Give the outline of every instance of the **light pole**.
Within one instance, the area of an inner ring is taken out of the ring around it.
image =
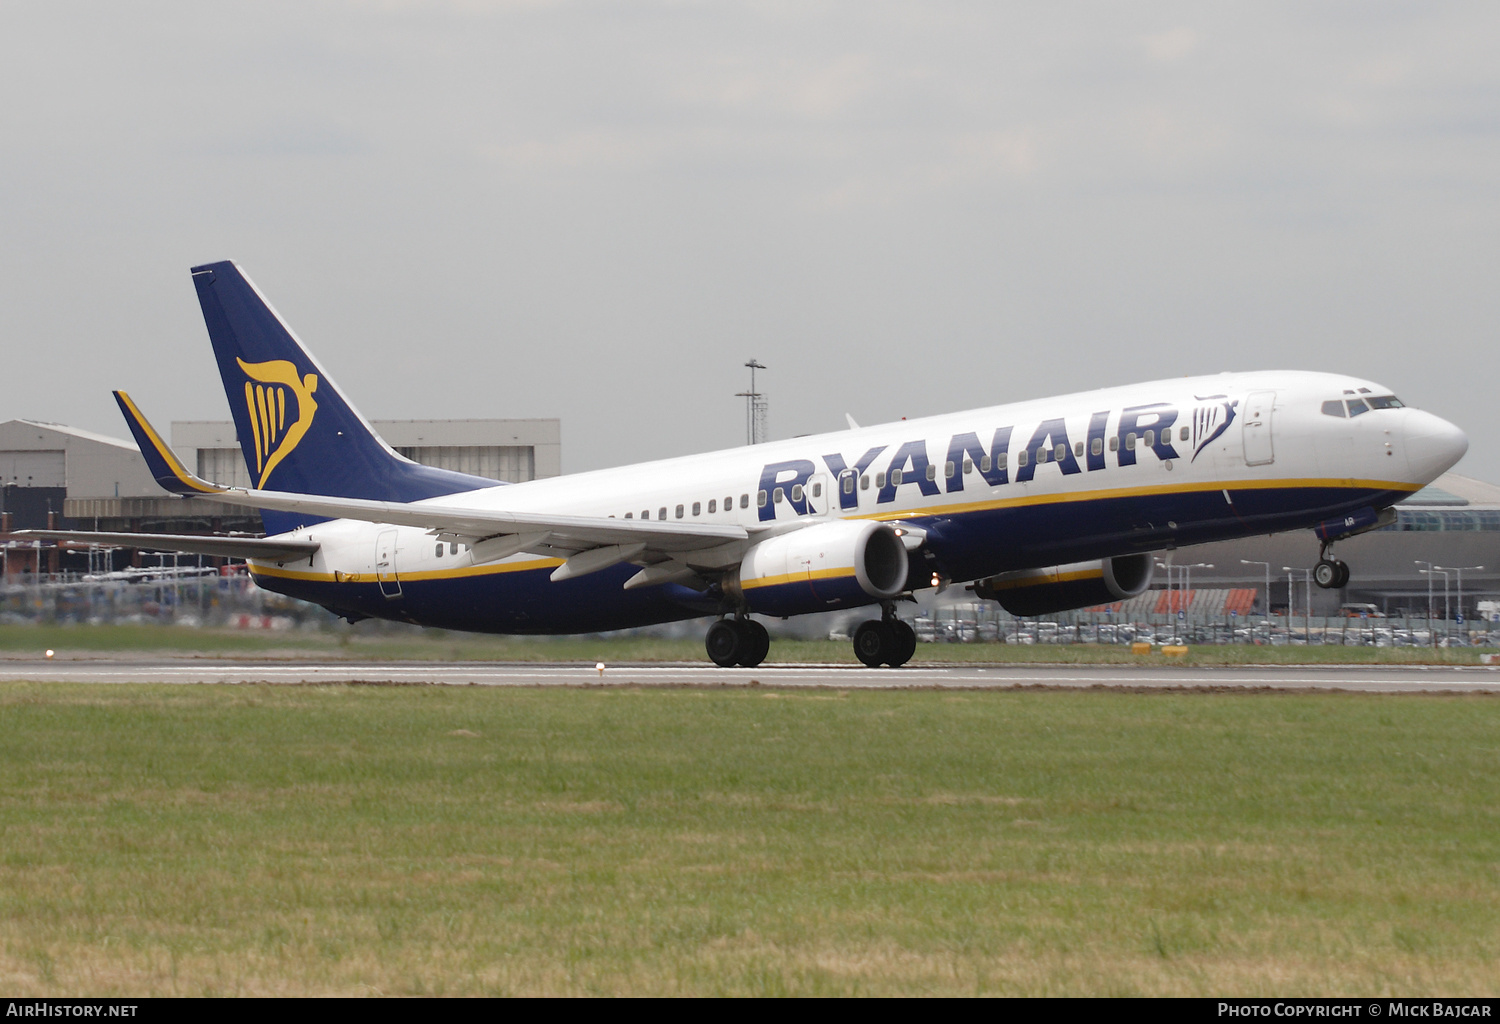
[[[1456,573],[1456,601],[1458,614],[1461,619],[1464,613],[1463,605],[1462,576],[1462,571],[1481,571],[1485,569],[1484,565],[1465,567],[1446,567],[1449,571]],[[1464,636],[1466,644],[1468,639],[1467,619],[1465,622]],[[1438,567],[1434,566],[1435,569],[1444,569],[1445,567]]]
[[[1167,605],[1169,624],[1169,629],[1173,617],[1172,612],[1174,611],[1172,593],[1172,565],[1169,559],[1167,562],[1157,561],[1157,566],[1165,571],[1167,575],[1167,583],[1166,587]]]
[[[1183,572],[1182,583],[1183,600],[1186,610],[1190,610],[1193,599],[1190,581],[1192,568],[1206,568],[1211,569],[1215,567],[1213,563],[1191,563],[1181,567]],[[1184,615],[1184,622],[1190,621],[1190,617]]]
[[[1269,616],[1269,607],[1270,563],[1262,561],[1253,560],[1239,559],[1242,565],[1257,564],[1263,566],[1265,571],[1265,588],[1263,594],[1263,615]]]
[[[1283,571],[1288,571],[1289,581],[1289,606],[1290,604],[1295,582],[1293,574],[1298,571],[1305,573],[1306,585],[1306,602],[1304,612],[1304,640],[1307,645],[1311,645],[1310,622],[1312,587],[1312,571],[1307,568],[1282,566]],[[1293,608],[1289,607],[1288,616],[1288,623],[1290,627]]]
[[[1449,572],[1439,567],[1433,566],[1427,570],[1421,570],[1424,574],[1428,574],[1430,586],[1432,574],[1442,574],[1444,578],[1444,598],[1445,612],[1444,616],[1445,632],[1445,638],[1448,634],[1448,623],[1450,619],[1449,588]],[[1435,647],[1435,637],[1433,643]]]
[[[1427,576],[1428,599],[1427,604],[1427,619],[1430,644],[1435,645],[1435,637],[1433,631],[1433,598],[1431,570],[1434,564],[1429,561],[1413,560],[1415,564],[1428,566],[1428,570],[1423,573]]]

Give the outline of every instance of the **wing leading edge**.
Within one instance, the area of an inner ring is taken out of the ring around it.
[[[316,542],[265,538],[137,533],[35,530],[17,531],[16,536],[104,546],[166,551],[223,557],[270,560],[281,562],[311,558],[321,545]]]

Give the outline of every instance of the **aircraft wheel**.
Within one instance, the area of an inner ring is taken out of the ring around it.
[[[877,620],[869,620],[859,624],[852,637],[853,648],[857,658],[868,667],[877,668],[884,662],[887,651],[886,631],[883,623]]]
[[[743,648],[738,659],[738,664],[747,668],[754,668],[763,662],[769,651],[770,637],[764,626],[753,620],[746,619],[739,622],[743,644]]]
[[[1342,589],[1348,585],[1350,577],[1350,569],[1348,564],[1338,560],[1337,564],[1339,568],[1339,578],[1335,585],[1335,589]]]
[[[738,663],[743,650],[747,645],[734,621],[721,619],[710,626],[706,635],[705,642],[706,651],[711,660],[720,667],[732,667]]]
[[[1328,559],[1320,559],[1312,572],[1313,581],[1321,588],[1326,589],[1334,589],[1339,586],[1341,563]]]
[[[916,635],[912,627],[906,622],[898,620],[887,623],[890,645],[886,661],[892,668],[899,667],[908,662],[915,653],[917,642]]]

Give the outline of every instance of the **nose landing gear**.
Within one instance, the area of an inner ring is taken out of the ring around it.
[[[883,605],[883,616],[881,620],[871,620],[861,623],[854,633],[852,639],[855,654],[862,663],[873,668],[885,664],[893,668],[902,666],[914,655],[916,647],[916,635],[911,626],[895,616],[894,605]]]
[[[1320,559],[1312,571],[1312,580],[1322,589],[1341,589],[1348,585],[1350,577],[1350,570],[1347,564],[1333,557],[1330,544],[1325,543],[1320,550]]]
[[[746,618],[734,619],[721,619],[710,626],[705,639],[705,648],[711,660],[720,667],[732,667],[736,665],[749,668],[755,667],[763,662],[769,651],[770,639],[765,627],[753,620]]]

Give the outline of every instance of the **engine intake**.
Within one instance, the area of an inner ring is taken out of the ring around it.
[[[1000,574],[977,582],[973,590],[978,597],[997,601],[1007,611],[1016,616],[1034,616],[1097,605],[1138,596],[1149,587],[1154,571],[1154,558],[1149,552],[1116,557],[1102,560]]]
[[[898,596],[906,587],[908,559],[904,543],[890,525],[864,520],[840,520],[821,524],[770,537],[749,549],[738,570],[725,575],[724,590],[753,612],[781,616],[863,605]]]

